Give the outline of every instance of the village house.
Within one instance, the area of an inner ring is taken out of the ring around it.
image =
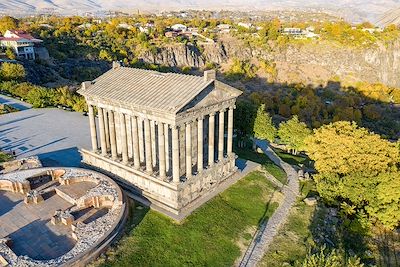
[[[183,32],[187,31],[187,26],[186,26],[182,24],[175,24],[170,27],[173,31],[181,32]]]
[[[11,48],[17,57],[30,60],[34,60],[36,58],[35,53],[35,47],[41,43],[42,43],[42,40],[35,38],[30,34],[23,31],[13,30],[7,30],[2,38],[0,36],[0,47],[7,48]]]
[[[319,34],[314,33],[314,28],[312,27],[308,27],[304,30],[300,28],[282,28],[284,29],[280,32],[284,35],[288,35],[293,37],[296,39],[308,39],[306,38],[314,39],[319,38]]]
[[[131,30],[131,29],[134,27],[126,23],[121,23],[119,24],[118,24],[117,28],[119,28]]]
[[[247,29],[251,29],[253,26],[253,24],[249,23],[239,22],[237,25],[241,27],[243,27]]]
[[[229,33],[231,29],[231,25],[227,24],[219,24],[218,26],[217,24],[217,29],[219,33]]]
[[[376,32],[383,32],[383,29],[381,28],[363,28],[362,31],[365,32],[370,32],[368,33],[372,34]]]

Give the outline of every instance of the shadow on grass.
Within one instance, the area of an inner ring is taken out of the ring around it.
[[[234,151],[238,156],[240,158],[252,161],[261,164],[264,169],[266,170],[278,180],[283,184],[287,184],[287,176],[283,169],[282,169],[271,161],[268,157],[268,156],[263,153],[259,153],[255,151],[250,148],[244,147],[246,148],[240,148],[236,146],[235,145],[234,150]]]

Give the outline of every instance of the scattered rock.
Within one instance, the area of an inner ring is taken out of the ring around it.
[[[308,197],[304,199],[304,202],[307,204],[305,205],[312,206],[313,206],[317,204],[317,199],[314,197]]]

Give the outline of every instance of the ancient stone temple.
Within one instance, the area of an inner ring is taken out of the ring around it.
[[[237,171],[235,164],[235,155],[232,151],[233,125],[233,115],[236,99],[242,92],[217,80],[214,70],[205,71],[203,77],[122,67],[118,63],[114,63],[113,68],[93,81],[83,83],[79,93],[84,96],[88,104],[91,135],[92,151],[81,149],[83,163],[109,174],[140,198],[148,200],[153,206],[166,213],[179,216],[183,212],[187,212],[205,202],[209,194],[218,191],[218,187],[232,179]]]

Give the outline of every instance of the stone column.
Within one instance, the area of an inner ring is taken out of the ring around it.
[[[186,139],[185,137],[186,145],[186,176],[188,179],[192,177],[192,145],[191,126],[191,122],[187,122],[189,123],[186,123]]]
[[[91,141],[92,147],[92,151],[96,152],[98,150],[97,139],[96,125],[94,113],[94,109],[92,105],[88,105],[89,121],[90,129]]]
[[[114,112],[110,110],[108,111],[109,121],[110,140],[111,152],[112,158],[113,160],[117,160],[118,157],[117,150],[116,136],[115,127]]]
[[[146,160],[145,158],[146,168],[146,172],[150,174],[153,173],[152,156],[152,152],[151,135],[150,122],[148,119],[144,119],[145,140],[145,152]]]
[[[228,114],[228,128],[227,145],[227,153],[228,157],[231,156],[232,156],[232,152],[233,136],[233,111],[234,107],[229,107]]]
[[[167,174],[170,170],[170,165],[169,148],[169,128],[168,124],[164,124],[164,128],[165,146],[165,154],[166,170]]]
[[[165,144],[164,127],[163,123],[159,123],[158,126],[158,136],[159,154],[159,170],[160,178],[163,179],[166,177],[166,172],[165,153]]]
[[[210,113],[212,114],[209,114],[209,135],[208,154],[208,164],[209,166],[213,166],[214,164],[214,135],[215,121],[215,117],[214,119],[215,114],[214,113]]]
[[[197,148],[197,172],[200,173],[203,171],[203,119],[202,117],[198,119],[197,135],[198,139],[197,138],[198,143]]]
[[[219,113],[219,128],[218,139],[219,137],[218,144],[218,161],[222,161],[223,160],[224,144],[224,116],[225,110],[220,110]]]
[[[143,119],[138,117],[137,116],[138,128],[138,132],[139,150],[140,162],[145,162],[144,144],[143,133],[144,135],[143,123]]]
[[[134,115],[132,118],[132,138],[133,152],[134,168],[139,170],[140,166],[139,144],[138,127],[137,119]]]
[[[126,125],[126,121],[125,114],[121,113],[120,114],[120,120],[121,134],[121,138],[122,156],[122,162],[123,164],[127,164],[128,162],[128,151],[127,136]]]
[[[153,168],[155,168],[157,163],[156,143],[156,136],[155,125],[155,121],[151,120],[153,121],[150,121],[151,138],[152,156],[152,162]]]
[[[106,109],[103,109],[103,115],[105,128],[106,144],[107,151],[111,150],[110,149],[110,139],[109,122],[108,113]]]
[[[180,182],[179,167],[180,169],[179,158],[179,138],[178,127],[174,126],[172,129],[172,167],[173,181],[174,183],[178,183]]]
[[[106,142],[105,129],[103,113],[103,109],[98,107],[99,124],[101,149],[101,152],[102,156],[106,156],[107,154]]]

